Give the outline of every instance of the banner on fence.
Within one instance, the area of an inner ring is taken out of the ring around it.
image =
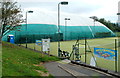
[[[117,51],[109,49],[103,48],[94,48],[94,55],[98,57],[110,60],[115,61],[115,52],[117,52]]]
[[[40,40],[36,40],[36,45],[41,46],[42,46],[42,41]]]

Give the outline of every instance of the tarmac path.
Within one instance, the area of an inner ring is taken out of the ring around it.
[[[53,62],[49,62],[44,64],[44,65],[51,75],[52,75],[56,78],[68,78],[66,77],[71,78],[83,78],[81,77],[86,78],[95,78],[93,77],[97,78],[95,77],[100,78],[106,77],[104,78],[111,78],[109,77],[113,78],[113,77],[107,74],[105,74],[101,72],[93,70],[90,69],[79,65],[76,65],[69,62],[71,61],[67,60],[60,60],[62,61]]]

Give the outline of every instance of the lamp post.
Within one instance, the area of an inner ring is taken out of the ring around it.
[[[93,32],[94,30],[94,37],[96,37],[95,32],[96,34],[95,27],[95,23],[98,18],[95,16],[91,16],[93,17],[89,17],[93,19],[94,27]]]
[[[26,49],[27,47],[27,13],[33,13],[33,11],[27,11],[26,14]]]
[[[95,28],[95,21],[97,20],[93,19],[94,20],[94,38],[96,34],[95,33],[96,33]]]
[[[60,2],[58,5],[58,57],[60,57],[60,5],[68,5],[68,2]]]
[[[65,39],[66,41],[67,29],[67,20],[70,20],[70,18],[65,18]]]

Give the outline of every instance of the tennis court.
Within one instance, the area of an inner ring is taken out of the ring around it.
[[[117,43],[118,43],[118,37],[108,37],[110,38],[105,38],[91,39],[87,39],[86,42],[87,40],[86,50],[90,51],[92,52],[87,52],[86,59],[86,63],[89,64],[90,64],[91,57],[94,57],[94,49],[95,47],[100,48],[105,48],[115,50],[115,39],[117,39]],[[99,67],[114,71],[115,71],[115,61],[105,59],[97,57],[95,57],[96,59],[96,66]],[[77,40],[73,40],[71,41],[60,41],[60,48],[62,51],[66,51],[70,53],[68,54],[71,54],[73,49],[73,44],[74,46]],[[83,62],[85,62],[85,41],[84,39],[80,40],[79,41],[80,45],[79,46],[79,54],[81,55],[81,59],[79,59]],[[51,42],[50,45],[50,54],[57,56],[58,56],[58,42]],[[41,46],[39,46],[34,43],[28,43],[28,47],[36,50],[41,51]],[[73,57],[69,58],[72,60],[73,60]],[[117,44],[117,48],[118,50],[120,47],[119,48]],[[24,46],[25,46],[25,44],[21,44]],[[119,56],[118,60],[120,58]]]

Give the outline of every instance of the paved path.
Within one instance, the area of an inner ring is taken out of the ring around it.
[[[49,62],[51,63],[46,63],[45,66],[49,72],[51,74],[57,78],[60,78],[62,75],[62,78],[66,78],[66,76],[68,76],[72,78],[76,78],[75,77],[71,77],[73,76],[69,73],[65,71],[59,67],[58,68],[59,63],[55,62]]]
[[[67,60],[63,60],[61,61],[53,62],[49,62],[44,64],[47,69],[51,75],[52,74],[54,76],[56,77],[54,78],[62,78],[60,77],[64,78],[68,77],[69,78],[77,78],[75,77],[79,78],[84,77],[93,78],[93,75],[95,77],[96,76],[100,78],[103,78],[103,76],[110,76],[108,78],[111,76],[104,74],[97,71],[92,70],[82,66],[73,64],[69,62],[71,61]]]

